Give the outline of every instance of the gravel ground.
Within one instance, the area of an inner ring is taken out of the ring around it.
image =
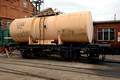
[[[78,63],[72,62],[68,62],[61,60],[57,60],[53,58],[53,59],[44,58],[30,59],[23,59],[18,53],[14,53],[10,59],[9,60],[5,54],[0,54],[0,80],[120,80],[120,55],[113,55],[115,56],[109,55],[108,54],[107,59],[105,62],[95,63],[97,64],[92,64],[85,62],[76,62]]]

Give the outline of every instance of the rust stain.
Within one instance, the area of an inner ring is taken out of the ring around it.
[[[73,31],[75,30],[66,29],[62,29],[61,32],[61,37],[73,36],[76,37],[83,36],[87,35],[86,32],[85,33],[83,29],[78,30],[80,31],[78,32]]]

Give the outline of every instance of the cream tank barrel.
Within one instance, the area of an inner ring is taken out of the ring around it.
[[[29,18],[16,19],[11,23],[10,28],[10,34],[13,40],[19,43],[24,43],[29,42],[29,37],[31,38],[33,42],[37,41],[38,40],[51,40],[58,41],[58,35],[60,39],[63,43],[66,42],[70,42],[87,43],[91,43],[93,38],[93,23],[91,13],[88,11],[84,11],[86,12],[80,12],[65,14],[54,16],[45,17]]]

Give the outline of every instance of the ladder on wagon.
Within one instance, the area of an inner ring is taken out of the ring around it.
[[[45,31],[46,25],[44,24],[45,20],[45,17],[40,17],[39,28],[40,33],[40,37],[39,44],[40,44],[44,45],[45,35]]]

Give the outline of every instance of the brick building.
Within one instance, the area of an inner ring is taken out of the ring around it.
[[[102,21],[94,22],[94,38],[97,43],[111,43],[112,45],[112,47],[116,48],[120,48],[120,20],[115,20],[117,21]]]
[[[3,22],[3,26],[1,27],[6,28],[7,27],[7,23],[12,21],[17,18],[23,18],[32,16],[31,12],[33,12],[33,8],[35,8],[34,5],[29,1],[31,0],[0,0],[0,21]]]

